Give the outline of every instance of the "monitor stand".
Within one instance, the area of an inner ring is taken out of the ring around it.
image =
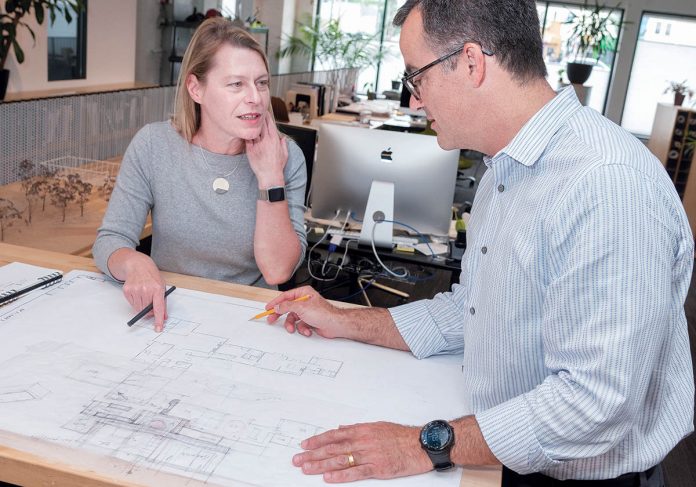
[[[394,205],[394,183],[374,180],[372,183],[367,203],[364,214],[359,242],[360,244],[371,245],[373,234],[375,246],[381,247],[392,248]],[[383,223],[376,223],[374,222],[386,221]]]

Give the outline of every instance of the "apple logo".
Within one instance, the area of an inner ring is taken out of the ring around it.
[[[382,151],[381,154],[381,158],[382,162],[385,162],[390,163],[393,161],[392,156],[392,152],[391,147],[386,148],[388,149]]]

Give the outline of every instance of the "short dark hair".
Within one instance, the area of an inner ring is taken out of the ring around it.
[[[402,26],[411,11],[415,8],[419,8],[423,19],[423,25],[426,41],[435,54],[442,55],[468,42],[474,41],[480,43],[483,48],[494,52],[501,66],[522,82],[545,77],[547,72],[543,57],[543,47],[540,30],[540,25],[535,1],[529,0],[408,0],[397,12],[393,22],[394,26]]]

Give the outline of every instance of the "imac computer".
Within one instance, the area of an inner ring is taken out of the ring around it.
[[[362,128],[322,122],[319,131],[317,159],[314,168],[311,202],[312,217],[328,219],[350,217],[363,223],[359,243],[392,247],[393,221],[407,224],[423,234],[447,235],[449,231],[459,155],[459,150],[445,151],[439,147],[436,137],[424,135]]]

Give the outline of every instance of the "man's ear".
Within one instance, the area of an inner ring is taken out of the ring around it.
[[[202,84],[194,74],[189,74],[186,79],[185,84],[186,84],[186,88],[190,96],[195,102],[200,104],[201,100],[202,90]]]
[[[485,57],[479,45],[475,43],[467,43],[462,53],[462,58],[459,62],[464,61],[466,64],[466,75],[475,88],[481,85],[485,77],[486,71],[486,66]]]

